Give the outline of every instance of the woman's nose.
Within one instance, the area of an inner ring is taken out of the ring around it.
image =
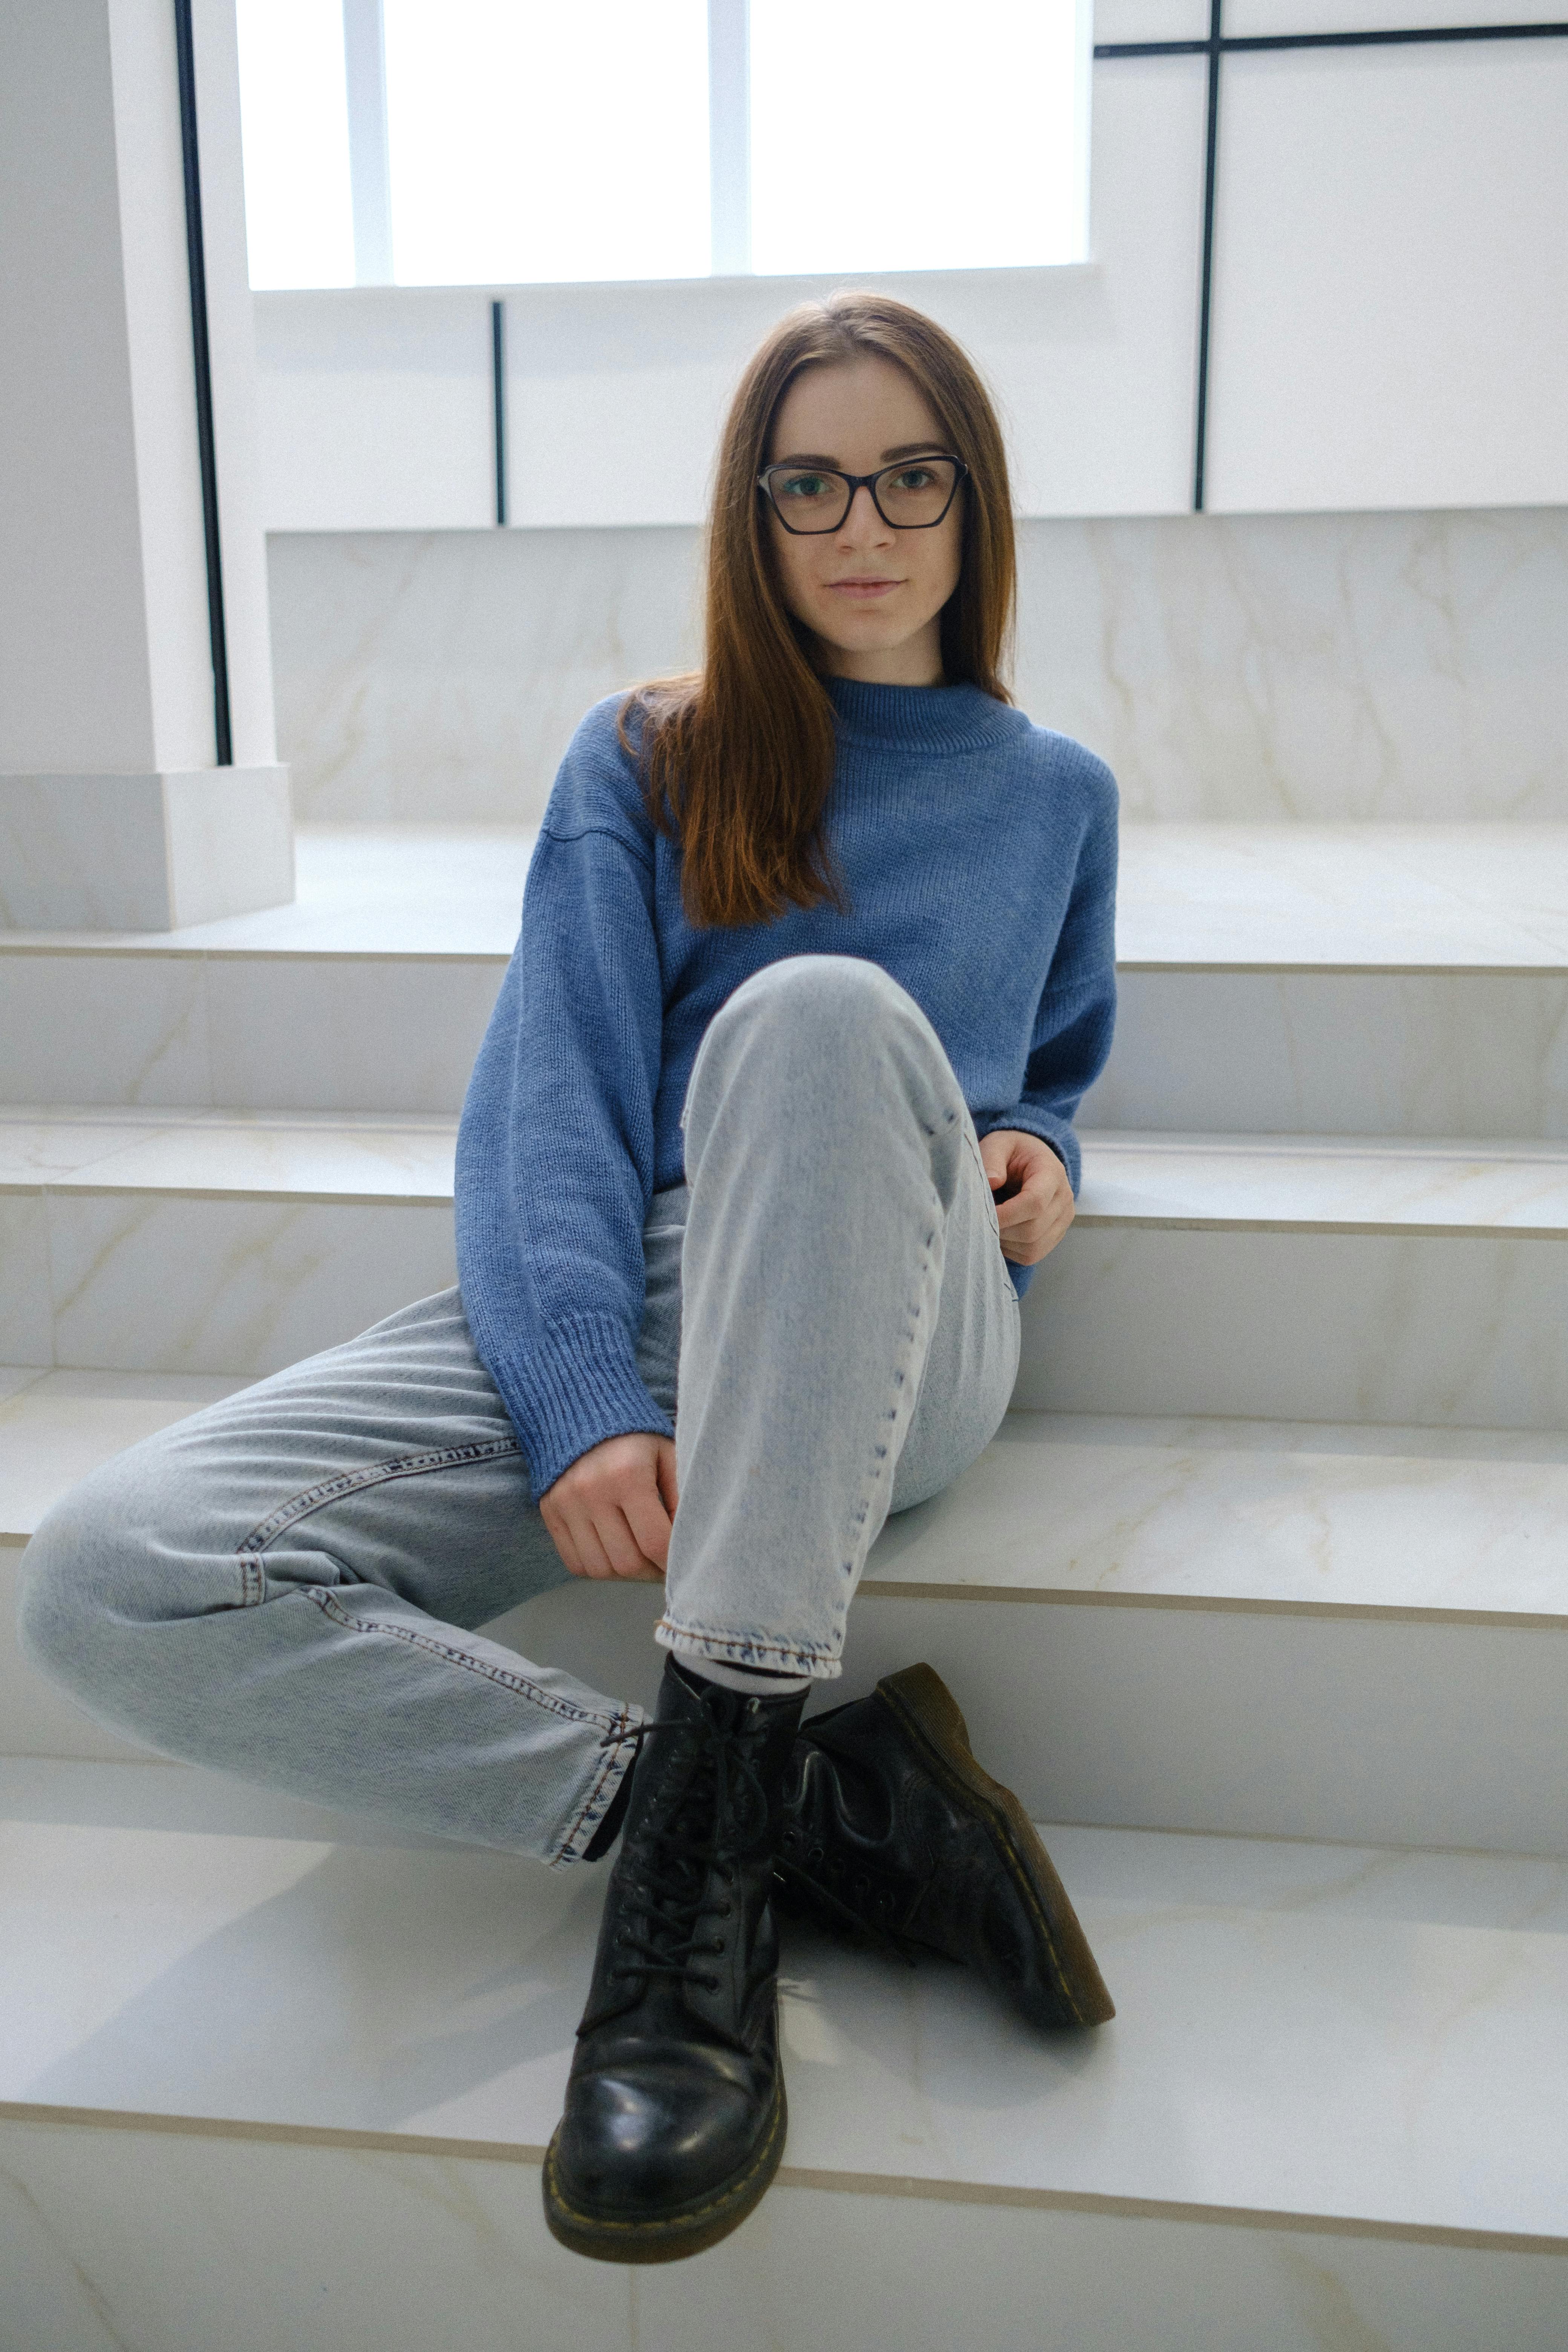
[[[868,486],[861,485],[853,492],[849,507],[840,526],[838,536],[858,541],[871,541],[891,535],[874,502]]]

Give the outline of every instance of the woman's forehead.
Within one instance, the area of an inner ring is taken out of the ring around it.
[[[852,438],[858,456],[866,457],[868,441],[875,444],[869,458],[879,460],[884,447],[894,449],[939,438],[936,418],[912,378],[896,363],[873,353],[846,361],[816,363],[803,370],[788,387],[775,413],[771,438],[773,456],[808,456],[825,461],[841,455]]]

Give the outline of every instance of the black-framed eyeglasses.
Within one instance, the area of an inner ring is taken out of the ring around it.
[[[845,522],[858,488],[868,488],[879,515],[891,529],[931,529],[943,520],[969,469],[956,456],[942,454],[907,458],[861,477],[831,468],[785,463],[767,467],[756,478],[785,529],[799,536],[838,530]]]

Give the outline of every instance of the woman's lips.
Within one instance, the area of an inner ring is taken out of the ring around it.
[[[886,594],[904,583],[898,580],[883,578],[854,578],[826,583],[829,592],[847,598],[852,601],[868,601]]]

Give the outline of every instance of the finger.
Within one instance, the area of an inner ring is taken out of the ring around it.
[[[655,1569],[642,1550],[620,1501],[604,1502],[595,1509],[594,1522],[595,1534],[608,1562],[610,1574],[620,1580],[644,1579]]]
[[[650,1479],[648,1486],[623,1497],[622,1510],[643,1566],[661,1574],[667,1564],[671,1525],[657,1479]]]
[[[581,1572],[587,1577],[598,1580],[613,1580],[617,1572],[602,1542],[596,1522],[582,1510],[573,1514],[572,1529],[574,1544],[583,1565]]]
[[[583,1577],[587,1573],[568,1528],[556,1511],[547,1515],[542,1511],[541,1515],[560,1558],[570,1574],[576,1577]]]
[[[678,1457],[675,1444],[667,1440],[660,1443],[656,1461],[656,1474],[660,1496],[672,1521],[678,1507]]]

